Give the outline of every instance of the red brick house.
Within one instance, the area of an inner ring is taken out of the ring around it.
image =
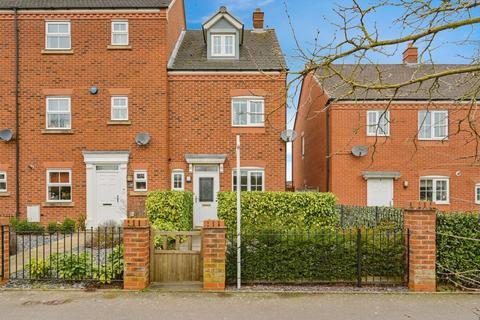
[[[480,210],[480,169],[476,160],[476,144],[465,120],[471,110],[477,108],[472,103],[472,75],[456,75],[443,78],[435,87],[431,82],[404,87],[395,96],[392,91],[354,90],[334,75],[325,70],[317,70],[315,75],[304,78],[295,125],[295,129],[299,137],[293,144],[293,177],[295,190],[313,190],[334,192],[342,204],[378,206],[404,206],[408,201],[417,200],[434,201],[440,210]],[[341,65],[335,66],[341,73],[360,83],[402,83],[423,74],[456,68],[456,65],[417,65],[418,50],[410,46],[404,53],[404,64],[388,65]],[[476,121],[477,115],[471,114],[469,119]]]
[[[194,190],[196,226],[205,219],[216,215],[216,193],[221,190],[232,190],[236,134],[240,134],[242,141],[242,185],[245,190],[285,190],[285,144],[280,140],[278,130],[285,127],[285,94],[286,86],[285,63],[274,30],[263,29],[263,12],[254,12],[255,23],[252,31],[224,8],[206,21],[202,30],[187,30],[183,0],[128,0],[71,1],[61,0],[37,1],[8,0],[0,3],[0,63],[3,69],[0,84],[0,131],[8,129],[14,134],[10,141],[0,141],[0,217],[14,216],[44,223],[61,221],[66,217],[77,219],[84,215],[88,225],[96,225],[109,220],[120,222],[130,212],[142,211],[147,192],[153,190]]]

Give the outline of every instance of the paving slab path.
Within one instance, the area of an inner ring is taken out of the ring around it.
[[[51,291],[0,291],[0,319],[30,320],[55,319],[100,319],[104,320],[141,319],[190,319],[195,320],[228,319],[246,319],[250,320],[261,319],[270,320],[293,319],[364,320],[403,320],[407,319],[430,320],[480,320],[480,295],[433,294],[281,294],[237,293],[189,293],[129,292],[115,291],[111,292]]]

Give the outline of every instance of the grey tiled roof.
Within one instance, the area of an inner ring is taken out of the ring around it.
[[[173,0],[0,0],[0,9],[10,9],[14,8],[23,9],[106,9],[113,8],[117,9],[128,8],[141,8],[143,9],[164,8],[168,7]]]
[[[262,33],[247,30],[244,31],[244,40],[243,44],[240,48],[240,60],[217,60],[207,59],[207,49],[202,30],[191,30],[187,31],[174,61],[168,70],[185,71],[197,71],[201,70],[212,71],[232,71],[236,70],[247,71],[271,71],[286,70],[286,65],[285,61],[275,33],[272,29]]]
[[[378,84],[394,84],[403,83],[427,74],[436,73],[461,67],[465,67],[469,65],[440,64],[432,65],[423,64],[419,65],[393,64],[345,65],[332,65],[344,78],[354,80],[358,83],[371,85]],[[479,75],[470,74],[457,74],[440,78],[437,84],[432,80],[403,87],[399,91],[395,96],[395,100],[446,100],[471,99],[472,93],[477,92],[477,97],[480,97],[479,91],[480,81]],[[331,70],[326,68],[317,70],[316,75],[323,88],[332,99],[343,100],[382,100],[389,99],[394,95],[394,90],[366,90],[362,88],[358,88],[352,91],[352,86],[344,82],[339,76],[334,74]]]

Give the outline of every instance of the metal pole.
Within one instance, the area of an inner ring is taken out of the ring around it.
[[[237,191],[237,251],[237,289],[241,289],[241,182],[240,149],[240,135],[236,135],[236,164],[237,170],[236,174],[237,186],[236,193]]]

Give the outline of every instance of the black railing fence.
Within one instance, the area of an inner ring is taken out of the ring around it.
[[[372,228],[381,225],[391,225],[398,229],[403,228],[403,224],[404,210],[399,208],[387,207],[370,207],[360,206],[338,205],[337,204],[336,209],[339,215],[339,223],[341,228],[358,228],[365,227]]]
[[[121,228],[113,227],[100,227],[70,232],[18,232],[12,229],[10,233],[10,280],[43,280],[74,281],[97,281],[103,283],[109,283],[123,280],[123,234]]]
[[[408,263],[406,256],[409,234],[397,229],[363,228],[361,229],[328,229],[307,233],[268,233],[242,234],[242,258],[241,262],[243,283],[247,284],[262,283],[299,283],[352,284],[357,286],[368,285],[405,285]],[[237,239],[235,234],[229,234],[227,244],[227,281],[233,284],[236,280]]]

